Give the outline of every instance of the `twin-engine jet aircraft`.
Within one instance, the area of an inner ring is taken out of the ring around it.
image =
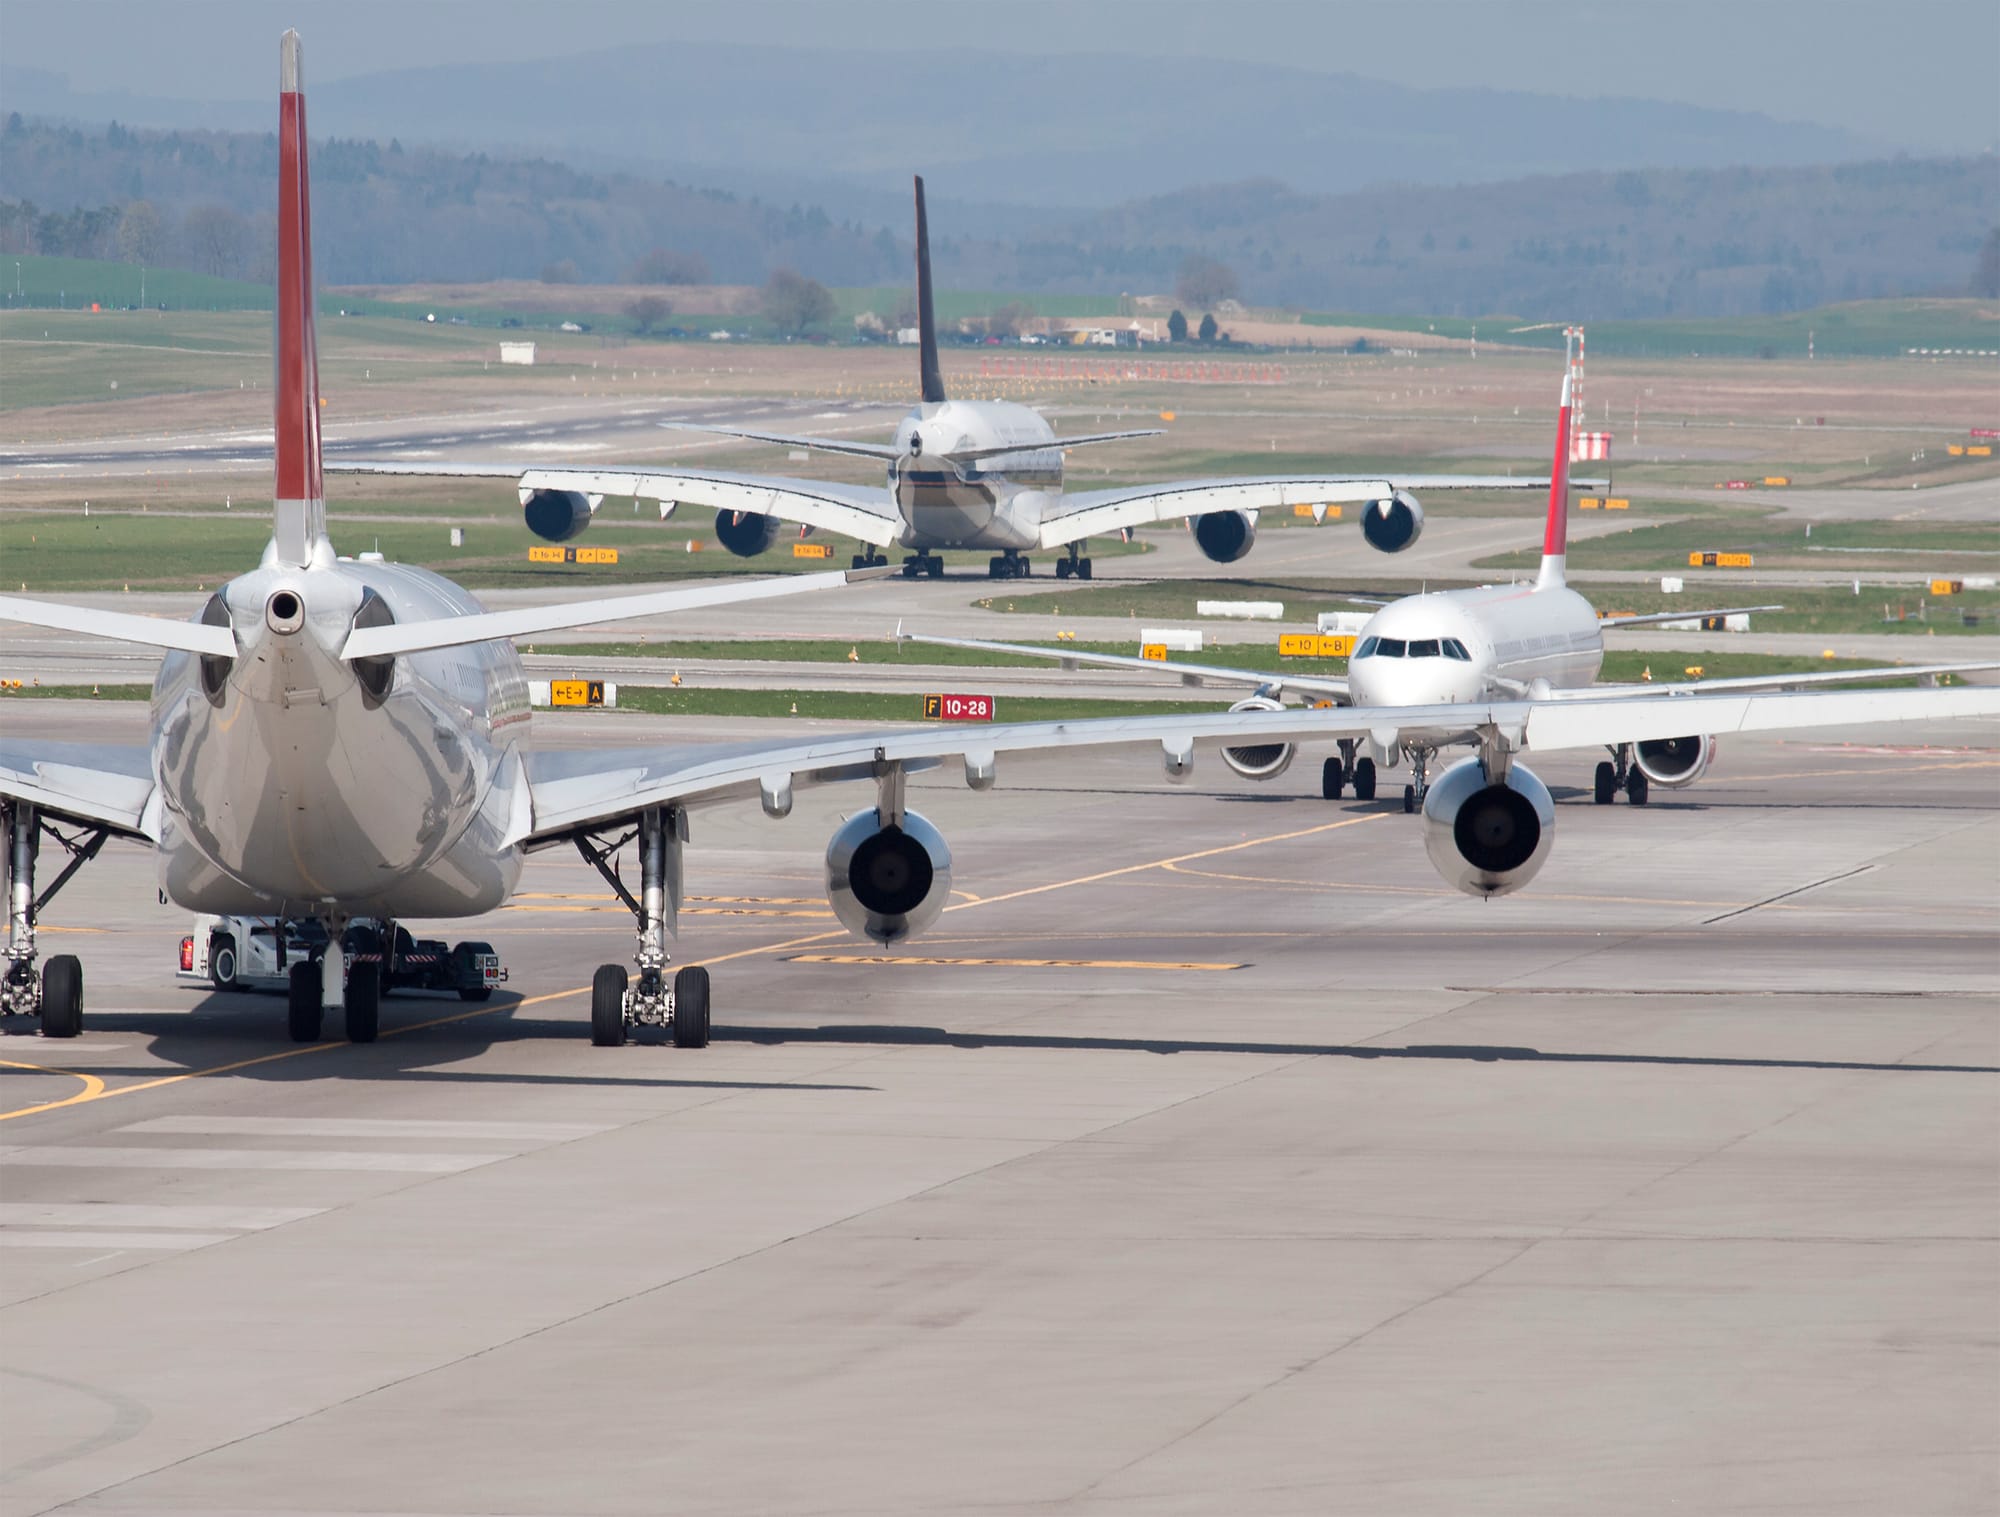
[[[1416,542],[1425,518],[1415,491],[1541,489],[1547,477],[1448,475],[1353,476],[1336,474],[1204,479],[1073,493],[1063,491],[1064,449],[1158,435],[1159,429],[1058,437],[1042,414],[1016,403],[948,398],[938,360],[923,180],[915,180],[920,403],[903,418],[888,445],[720,426],[678,428],[879,461],[887,468],[886,489],[775,476],[678,469],[551,469],[514,464],[335,461],[331,473],[515,478],[529,529],[550,542],[580,535],[606,495],[659,501],[662,520],[681,504],[715,509],[718,539],[737,556],[752,557],[772,547],[784,529],[823,530],[859,540],[856,568],[889,562],[877,549],[899,546],[911,550],[901,568],[906,577],[943,575],[942,549],[990,550],[989,576],[1008,579],[1031,573],[1030,551],[1057,551],[1056,576],[1092,578],[1087,538],[1121,534],[1139,525],[1186,518],[1201,552],[1220,564],[1242,559],[1255,542],[1259,510],[1309,506],[1319,520],[1329,504],[1361,502],[1364,539],[1383,552],[1398,552]]]
[[[1365,737],[1394,744],[1399,730],[1448,735],[1479,749],[1430,793],[1432,859],[1463,888],[1488,896],[1518,888],[1542,863],[1553,815],[1546,790],[1515,759],[1521,752],[1711,733],[2000,712],[2000,690],[1940,690],[1763,696],[1693,695],[1672,701],[1520,700],[1338,710],[1210,712],[968,729],[875,730],[789,741],[539,753],[533,748],[526,680],[511,638],[685,608],[818,590],[855,576],[841,572],[490,613],[463,589],[423,569],[338,558],[325,532],[305,130],[298,36],[281,39],[274,532],[258,566],[224,584],[190,623],[0,596],[0,618],[162,649],[145,745],[70,744],[0,735],[0,828],[5,829],[8,919],[0,1015],[38,1015],[44,1036],[75,1037],[82,1028],[83,971],[76,955],[54,955],[37,971],[36,920],[68,879],[114,838],[153,848],[163,897],[190,910],[324,923],[311,939],[338,945],[347,920],[478,916],[509,898],[530,850],[569,844],[597,869],[637,918],[636,979],[620,964],[598,967],[591,988],[590,1034],[598,1045],[622,1044],[634,1023],[668,1027],[678,1047],[709,1041],[710,985],[704,967],[668,968],[693,810],[756,795],[773,818],[788,814],[796,784],[872,780],[876,799],[835,831],[824,861],[830,902],[844,925],[883,944],[901,941],[937,919],[951,890],[951,855],[936,827],[905,805],[905,774],[955,758],[975,791],[993,785],[1000,753],[1156,743],[1170,778],[1189,775],[1197,740],[1271,745]],[[332,951],[288,968],[288,1028],[295,1041],[318,1039],[325,1006],[340,1008],[351,1041],[376,1038],[380,987],[375,964]],[[71,860],[38,892],[38,858],[47,839]],[[628,844],[639,856],[636,894],[611,864]]]

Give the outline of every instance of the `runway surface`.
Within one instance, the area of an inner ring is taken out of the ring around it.
[[[1205,759],[1182,789],[1131,757],[1006,765],[995,793],[974,796],[949,771],[912,780],[912,799],[952,840],[958,895],[933,935],[890,954],[837,935],[818,876],[825,837],[862,791],[804,791],[787,823],[735,808],[695,816],[680,952],[714,966],[717,1042],[705,1052],[588,1046],[583,989],[593,966],[630,952],[631,920],[574,856],[537,855],[515,908],[442,931],[494,941],[513,977],[486,1007],[418,995],[387,1002],[381,1043],[289,1045],[278,997],[208,994],[171,977],[185,914],[156,904],[150,859],[112,848],[44,914],[46,948],[82,955],[89,995],[84,1038],[0,1040],[0,1357],[7,1369],[4,1508],[11,1513],[1315,1513],[1990,1512],[1996,1501],[2000,1185],[2000,724],[1966,723],[1730,743],[1703,784],[1640,808],[1588,804],[1589,754],[1536,761],[1560,799],[1554,856],[1528,892],[1488,904],[1444,892],[1399,809],[1317,799],[1308,764],[1261,788]],[[9,713],[65,737],[112,737],[144,712],[40,702]],[[657,722],[536,718],[558,742],[660,739]],[[680,723],[674,736],[741,737],[745,724]]]

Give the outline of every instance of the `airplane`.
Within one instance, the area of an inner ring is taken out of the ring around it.
[[[1007,401],[951,399],[939,366],[923,179],[915,178],[920,403],[901,420],[889,445],[775,433],[741,427],[668,423],[667,427],[873,460],[887,466],[887,489],[784,477],[668,468],[570,469],[505,464],[334,460],[327,467],[334,473],[515,479],[528,528],[546,541],[567,541],[582,533],[605,496],[658,500],[663,521],[681,504],[715,508],[717,537],[733,555],[752,558],[773,546],[787,525],[855,537],[865,548],[851,560],[856,568],[888,564],[880,549],[895,545],[913,550],[901,564],[904,577],[942,577],[942,549],[995,549],[987,570],[995,580],[1031,575],[1030,550],[1058,550],[1056,577],[1092,578],[1087,538],[1127,533],[1141,524],[1187,518],[1198,548],[1214,563],[1237,562],[1254,546],[1259,510],[1308,505],[1319,522],[1330,504],[1360,502],[1363,538],[1382,552],[1399,552],[1417,542],[1425,519],[1416,491],[1540,489],[1547,478],[1504,475],[1314,475],[1201,479],[1082,492],[1063,491],[1065,449],[1161,435],[1160,428],[1060,437],[1037,410]]]
[[[53,954],[38,972],[37,921],[64,885],[116,838],[154,850],[162,898],[188,910],[319,923],[314,939],[337,944],[350,920],[469,917],[495,909],[516,889],[526,852],[567,844],[595,867],[637,920],[636,980],[621,963],[599,966],[591,980],[589,1030],[596,1046],[622,1046],[635,1026],[663,1028],[678,1048],[706,1047],[711,1034],[710,976],[699,963],[669,971],[693,811],[756,797],[767,816],[786,817],[798,785],[872,781],[876,803],[849,814],[829,841],[823,867],[830,904],[845,927],[882,945],[902,943],[937,920],[951,891],[952,855],[937,827],[906,804],[907,775],[957,759],[971,790],[993,787],[1000,754],[1154,744],[1170,780],[1190,776],[1197,742],[1293,743],[1410,731],[1460,733],[1479,747],[1430,791],[1428,849],[1439,872],[1470,893],[1492,897],[1525,886],[1548,854],[1554,810],[1520,753],[1668,736],[2000,713],[2000,689],[1913,690],[1568,702],[1530,699],[1408,707],[1190,713],[948,729],[889,729],[750,743],[545,752],[535,750],[526,680],[512,638],[668,611],[815,591],[884,572],[847,570],[489,613],[463,588],[420,568],[340,558],[327,535],[321,452],[302,58],[298,34],[281,37],[273,533],[258,565],[224,584],[189,622],[0,595],[0,620],[130,642],[162,651],[145,745],[70,743],[0,734],[0,831],[4,831],[8,932],[0,981],[0,1016],[36,1016],[42,1036],[71,1039],[83,1030],[83,972],[77,955]],[[286,967],[288,1033],[295,1042],[318,1041],[326,1009],[340,1010],[350,1042],[378,1037],[380,984],[373,962],[330,951]],[[46,839],[69,859],[39,890],[39,855]],[[627,845],[638,855],[636,892],[614,865]]]
[[[1457,704],[1497,698],[1551,702],[1770,692],[1913,678],[1935,679],[2000,669],[2000,660],[1751,676],[1715,680],[1599,685],[1604,632],[1665,623],[1686,623],[1784,609],[1772,605],[1603,617],[1566,582],[1572,367],[1563,382],[1541,564],[1533,582],[1416,594],[1389,601],[1360,628],[1346,677],[1295,675],[1005,642],[897,633],[899,641],[1048,659],[1070,669],[1088,665],[1178,676],[1185,683],[1247,686],[1255,692],[1228,710],[1282,710],[1285,691],[1343,706],[1398,708]],[[1322,761],[1322,796],[1337,800],[1349,784],[1360,801],[1375,798],[1379,769],[1409,759],[1413,775],[1402,796],[1406,814],[1426,806],[1429,767],[1439,750],[1465,740],[1463,728],[1427,729],[1398,724],[1392,741],[1359,737],[1339,739],[1340,754]],[[1652,786],[1681,789],[1701,779],[1717,753],[1714,734],[1611,742],[1593,777],[1593,800],[1610,805],[1621,791],[1632,804],[1647,804]],[[1224,763],[1244,778],[1269,781],[1284,773],[1296,756],[1294,744],[1224,746]]]

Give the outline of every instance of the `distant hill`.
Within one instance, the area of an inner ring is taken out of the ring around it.
[[[981,230],[932,210],[940,279],[955,286],[1040,296],[1172,293],[1183,262],[1197,253],[1229,265],[1249,303],[1320,310],[1472,316],[1502,310],[1528,321],[1773,314],[1844,300],[1966,293],[1986,234],[2000,219],[2000,187],[1991,158],[1930,158],[1782,168],[1624,170],[1445,188],[1403,186],[1315,195],[1266,178],[1185,189],[1079,213],[1024,213]],[[625,174],[588,172],[563,163],[336,138],[314,144],[313,178],[318,270],[326,286],[560,278],[607,284],[629,279],[648,252],[667,249],[690,280],[754,286],[786,264],[833,286],[906,286],[912,257],[900,202],[892,224],[837,219],[812,199],[790,204]],[[268,277],[277,146],[271,133],[65,128],[10,119],[0,131],[0,251],[118,259],[227,277]]]
[[[1296,68],[1218,60],[985,50],[970,56],[705,43],[641,45],[515,65],[426,61],[313,85],[313,120],[344,135],[521,155],[550,154],[590,167],[729,186],[775,198],[811,197],[837,219],[879,220],[892,212],[911,171],[933,174],[940,199],[1032,210],[1085,209],[1205,183],[1269,175],[1308,193],[1338,193],[1386,183],[1455,184],[1629,168],[1802,165],[1885,155],[1904,145],[1763,115],[1636,99],[1583,99],[1513,87],[1421,89],[1323,69],[1339,60],[1301,57]],[[159,127],[267,131],[272,106],[253,79],[239,104],[83,94],[46,70],[0,69],[0,101],[25,115]]]

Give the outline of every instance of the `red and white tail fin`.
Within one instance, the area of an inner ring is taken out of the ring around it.
[[[1572,373],[1566,369],[1563,381],[1542,558],[1536,584],[1537,589],[1562,588],[1565,584],[1566,542],[1569,496],[1568,484],[1571,447],[1571,429]]]
[[[275,412],[275,509],[273,543],[277,562],[302,566],[312,562],[326,540],[310,223],[307,147],[300,38],[290,29],[281,38],[279,195],[277,211],[277,263],[274,372]]]

